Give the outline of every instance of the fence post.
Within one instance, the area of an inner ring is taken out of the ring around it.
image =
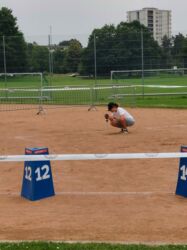
[[[96,40],[96,36],[94,32],[94,65],[95,79],[95,87],[97,84],[97,49]]]
[[[97,110],[95,106],[94,97],[94,91],[95,91],[93,86],[91,87],[90,88],[90,106],[88,110],[89,111],[93,110]]]
[[[49,57],[49,72],[50,78],[49,76],[50,81],[49,81],[50,83],[50,87],[52,84],[53,69],[53,58],[52,43],[52,39],[51,26],[50,28],[50,35],[48,35],[48,43]]]
[[[3,34],[3,56],[4,60],[3,58],[4,65],[4,69],[5,79],[5,85],[7,89],[7,82],[6,84],[7,80],[7,73],[6,58],[6,50],[5,41],[5,37]]]
[[[44,105],[43,92],[44,88],[43,90],[43,73],[40,73],[40,87],[39,96],[40,94],[39,101],[39,108],[37,114],[38,115],[46,112],[44,110]]]
[[[144,42],[143,29],[141,29],[141,51],[142,65],[142,92],[144,98],[144,91],[145,93],[144,84]]]

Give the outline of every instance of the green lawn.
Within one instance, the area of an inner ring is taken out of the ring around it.
[[[119,245],[99,244],[74,244],[54,243],[44,243],[40,242],[42,243],[26,243],[14,244],[6,243],[0,244],[0,250],[6,250],[4,249],[15,250],[147,250],[151,249],[156,250],[174,250],[187,249],[187,246],[172,245],[164,246],[155,246],[135,245]]]
[[[83,85],[94,85],[96,81],[92,78],[82,77],[72,77],[68,75],[53,75],[52,77],[48,76],[45,76],[44,79],[43,85],[46,86],[58,86]],[[0,77],[0,88],[5,88],[5,86],[9,87],[40,87],[41,83],[40,78],[40,76],[15,76],[11,77],[7,77],[7,82],[5,82],[4,77]],[[152,84],[156,84],[156,85],[160,84],[165,85],[187,85],[187,75],[183,75],[185,76],[171,76],[157,77],[159,76],[151,77],[145,77],[144,81],[145,85]],[[113,83],[122,84],[142,84],[142,79],[140,78],[122,78],[124,79],[113,80]],[[103,79],[97,79],[96,83],[99,84],[110,84],[112,83],[111,79],[107,78],[105,79],[101,78]]]
[[[121,105],[143,107],[158,107],[181,108],[187,108],[187,75],[181,76],[165,76],[145,77],[144,82],[144,88],[142,88],[142,78],[130,78],[114,80],[112,84],[121,84],[133,86],[137,85],[136,88],[110,89],[101,89],[92,91],[88,89],[84,90],[79,90],[69,91],[68,89],[63,91],[47,91],[42,93],[43,96],[42,101],[46,104],[62,104],[66,105],[79,104],[91,105],[92,103],[98,105],[104,105],[110,101],[114,101],[119,102]],[[7,82],[4,81],[4,78],[0,78],[0,101],[2,103],[34,103],[38,103],[41,95],[40,91],[34,91],[36,92],[28,91],[28,92],[21,90],[8,91],[4,88],[40,88],[41,85],[40,76],[14,76],[7,78]],[[95,86],[95,84],[104,86],[109,85],[111,87],[112,83],[110,79],[98,79],[95,83],[95,79],[77,77],[73,77],[66,75],[53,75],[53,77],[47,76],[44,77],[43,86],[48,88],[74,86]],[[158,93],[180,93],[180,95],[156,96],[146,96],[148,94],[155,94]],[[157,88],[158,85],[171,86],[184,86],[184,88]],[[119,96],[125,94],[131,94],[131,96]],[[134,96],[134,93],[141,96]],[[142,92],[146,95],[142,96]]]

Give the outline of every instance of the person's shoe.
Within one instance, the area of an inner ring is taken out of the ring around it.
[[[126,128],[122,128],[121,131],[122,133],[127,134],[128,134],[128,129]]]

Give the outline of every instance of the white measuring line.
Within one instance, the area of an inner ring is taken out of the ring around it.
[[[173,195],[176,193],[172,192],[168,192],[158,191],[153,192],[149,191],[145,192],[110,192],[76,192],[78,191],[74,192],[73,191],[71,192],[56,192],[56,195],[65,196],[144,196],[161,195]],[[0,195],[13,196],[20,196],[20,193],[12,192],[1,192]]]
[[[164,194],[169,195],[174,195],[174,192],[58,192],[55,194],[59,195],[63,195],[64,196],[68,195],[77,196],[143,196],[158,195],[162,195]]]
[[[187,152],[183,153],[128,153],[108,154],[62,154],[42,155],[4,155],[0,156],[0,162],[11,162],[38,161],[75,161],[82,160],[80,161],[89,160],[107,160],[138,159],[166,159],[183,158],[187,158]]]

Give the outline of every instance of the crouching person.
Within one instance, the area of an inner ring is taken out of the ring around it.
[[[108,123],[108,119],[109,120],[112,126],[118,128],[120,128],[122,133],[128,133],[128,127],[130,127],[134,125],[135,124],[135,120],[132,115],[127,112],[124,108],[119,107],[117,103],[111,102],[108,105],[108,111],[112,112],[109,114],[105,114],[105,118]]]

